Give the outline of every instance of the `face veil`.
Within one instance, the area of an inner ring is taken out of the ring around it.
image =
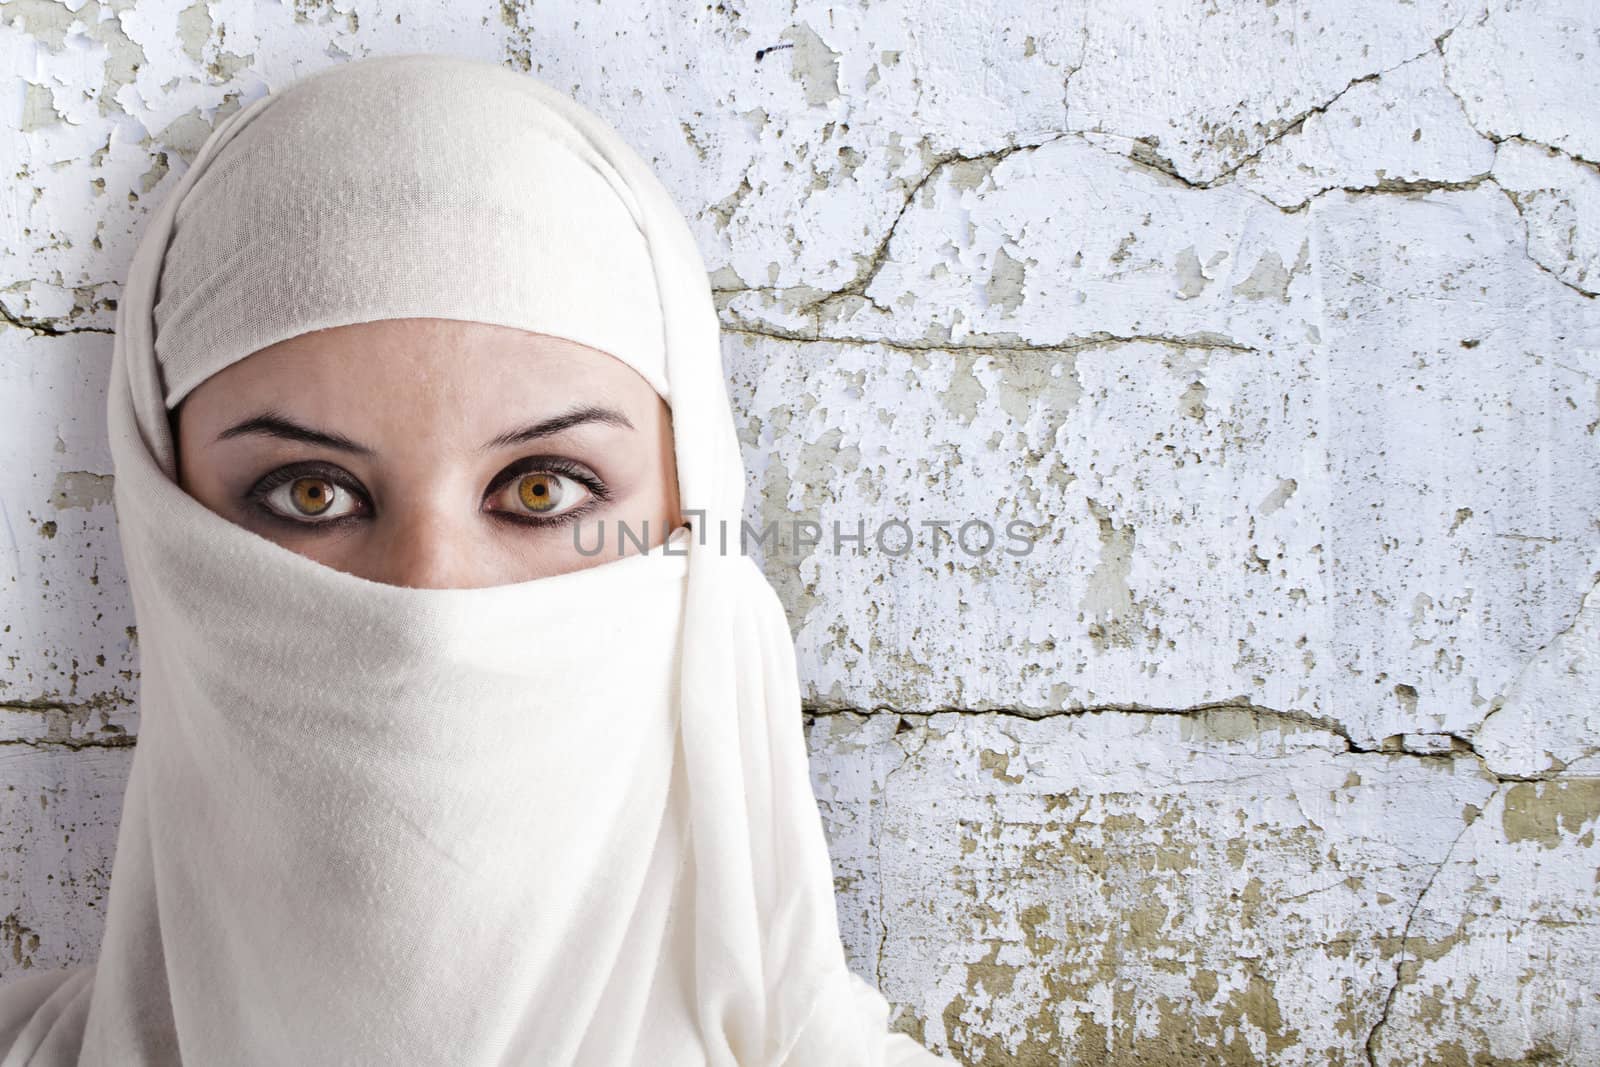
[[[849,1065],[945,1062],[888,1028],[888,1002],[847,969],[836,920],[831,864],[809,780],[793,648],[780,601],[753,562],[724,543],[737,540],[746,481],[720,361],[719,328],[704,266],[687,225],[650,168],[599,117],[539,81],[488,62],[414,53],[344,63],[255,101],[221,121],[143,233],[118,306],[107,414],[115,474],[114,501],[139,631],[141,714],[98,962],[0,987],[0,1050],[7,1064],[319,1063]],[[208,375],[276,339],[345,322],[422,315],[501,323],[571,338],[620,355],[671,400],[680,495],[691,525],[655,551],[532,581],[473,589],[413,589],[379,584],[323,566],[224,520],[179,489],[168,409]],[[607,288],[577,283],[562,219],[591,235],[575,254],[612,271]]]

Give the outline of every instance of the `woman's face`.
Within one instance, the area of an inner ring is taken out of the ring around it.
[[[214,512],[283,546],[339,570],[392,585],[434,588],[496,586],[580,569],[618,559],[618,523],[654,548],[681,522],[669,407],[636,371],[607,353],[563,339],[485,323],[409,317],[318,330],[269,346],[217,373],[188,393],[175,412],[180,486]],[[639,551],[624,538],[625,554]]]

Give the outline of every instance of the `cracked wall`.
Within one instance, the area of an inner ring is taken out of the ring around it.
[[[138,231],[218,119],[298,75],[362,54],[435,49],[491,58],[549,81],[605,115],[654,166],[690,219],[712,274],[747,465],[752,521],[1027,521],[1041,533],[1026,557],[922,543],[913,553],[773,553],[766,564],[796,634],[817,795],[835,858],[840,918],[851,963],[896,1003],[896,1026],[970,1064],[1578,1064],[1600,1060],[1600,456],[1600,125],[1588,100],[1600,71],[1600,17],[1581,2],[1247,3],[677,4],[635,10],[591,4],[0,0],[8,189],[0,282],[0,429],[9,461],[0,472],[0,976],[93,958],[124,784],[137,733],[137,639],[116,543],[102,409],[116,296]]]

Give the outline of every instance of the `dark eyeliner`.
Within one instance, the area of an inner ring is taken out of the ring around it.
[[[360,483],[339,467],[319,462],[303,462],[276,468],[260,478],[245,492],[243,499],[247,506],[269,520],[292,529],[301,530],[338,527],[367,517],[372,505]],[[320,477],[357,496],[365,506],[363,512],[330,519],[320,520],[310,517],[299,519],[286,515],[267,504],[266,499],[273,490],[297,478],[306,476]]]
[[[485,494],[484,503],[507,486],[512,480],[524,474],[537,471],[549,471],[569,477],[586,487],[592,495],[582,504],[553,517],[545,518],[531,514],[519,514],[493,509],[484,509],[494,518],[525,526],[552,528],[565,525],[588,514],[611,498],[611,491],[600,478],[585,466],[560,456],[534,455],[521,458],[495,476]]]

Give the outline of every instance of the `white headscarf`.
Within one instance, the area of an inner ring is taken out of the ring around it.
[[[169,1064],[692,1064],[836,1067],[947,1062],[887,1028],[888,1002],[846,967],[835,911],[831,865],[808,774],[793,649],[781,602],[737,542],[745,479],[721,366],[718,324],[703,263],[687,226],[649,167],[597,116],[538,80],[483,61],[402,54],[336,66],[250,104],[219,123],[143,235],[118,307],[108,411],[118,522],[139,629],[141,714],[98,961],[0,986],[0,1067]],[[325,326],[412,315],[491,322],[567,337],[617,355],[671,400],[681,502],[694,527],[654,551],[528,582],[474,589],[417,589],[374,583],[298,555],[213,513],[177,486],[167,410],[210,374],[274,341]]]

